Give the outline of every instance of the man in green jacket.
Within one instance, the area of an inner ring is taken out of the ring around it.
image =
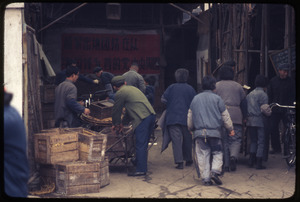
[[[123,108],[127,109],[126,110],[126,114],[123,120],[127,117],[131,119],[134,132],[135,133],[136,143],[135,147],[136,151],[136,171],[127,175],[132,176],[137,176],[146,175],[147,169],[147,157],[148,153],[147,151],[149,138],[154,129],[155,119],[155,112],[148,100],[145,96],[137,87],[131,86],[126,85],[125,78],[122,76],[115,76],[111,81],[113,88],[117,91],[115,95],[115,102],[113,107],[112,116],[112,129],[120,131],[122,128],[122,123],[121,116]]]

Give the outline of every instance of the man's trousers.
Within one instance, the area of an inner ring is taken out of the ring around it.
[[[136,141],[135,145],[136,153],[136,172],[147,172],[147,166],[148,148],[148,144],[151,133],[154,131],[155,117],[155,115],[152,114],[150,115],[144,119],[142,121],[137,127],[135,130],[135,135]]]

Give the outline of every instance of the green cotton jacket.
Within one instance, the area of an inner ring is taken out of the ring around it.
[[[137,88],[133,86],[123,85],[117,92],[115,95],[115,101],[112,112],[112,124],[114,125],[118,125],[122,123],[121,117],[123,106],[126,110],[126,113],[132,121],[133,131],[141,122],[141,121],[153,113],[155,116],[155,112],[153,108],[144,94]]]

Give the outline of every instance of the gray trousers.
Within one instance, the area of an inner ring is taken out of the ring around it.
[[[203,181],[210,181],[211,177],[211,172],[215,173],[220,174],[222,170],[223,160],[222,146],[221,139],[219,138],[206,138],[206,142],[204,138],[196,138],[195,141],[195,150],[196,156],[198,163],[198,167],[200,171],[200,177],[201,175]],[[210,161],[211,157],[212,155],[212,161]]]
[[[250,127],[248,126],[249,133],[250,135],[250,139],[251,143],[250,144],[250,153],[256,153],[256,157],[263,157],[264,151],[264,144],[265,140],[264,127]]]
[[[234,124],[233,126],[234,126],[235,135],[233,136],[229,136],[228,132],[224,127],[222,133],[222,138],[224,157],[224,165],[225,167],[229,167],[230,162],[230,158],[231,156],[236,158],[237,160],[239,154],[242,142],[242,125],[238,124]]]
[[[188,131],[187,126],[177,124],[175,125],[169,125],[167,126],[169,135],[171,139],[172,143],[172,145],[174,160],[175,163],[181,163],[185,160],[186,161],[192,161],[192,134]]]

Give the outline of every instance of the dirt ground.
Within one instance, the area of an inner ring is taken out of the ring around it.
[[[186,167],[182,170],[175,169],[175,165],[173,161],[172,148],[171,144],[163,153],[160,152],[161,148],[162,136],[161,130],[158,128],[155,132],[158,138],[157,145],[153,145],[149,151],[148,162],[148,172],[146,176],[132,177],[128,177],[125,169],[110,172],[110,184],[100,189],[100,193],[81,194],[66,196],[54,193],[39,197],[46,198],[200,198],[213,198],[222,199],[226,198],[235,199],[244,199],[248,198],[255,199],[278,199],[289,198],[295,196],[299,196],[299,192],[295,192],[296,188],[296,175],[295,168],[288,169],[285,161],[280,154],[270,154],[268,162],[263,162],[267,169],[263,170],[257,170],[254,168],[248,168],[247,163],[248,156],[241,154],[238,163],[236,172],[226,172],[221,178],[223,184],[219,186],[215,185],[211,186],[203,186],[194,166]]]

